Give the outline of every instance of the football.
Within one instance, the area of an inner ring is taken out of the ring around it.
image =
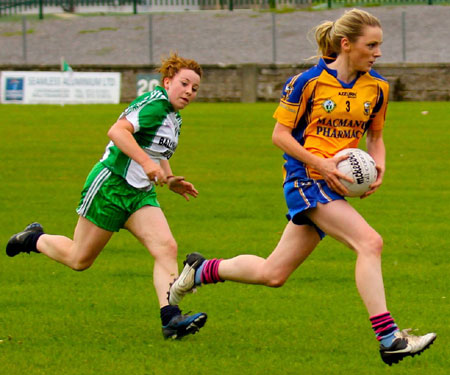
[[[372,183],[376,181],[377,177],[377,173],[376,164],[373,158],[369,154],[362,150],[357,148],[347,148],[337,153],[336,156],[349,155],[348,158],[338,163],[337,167],[339,171],[353,179],[353,183],[340,179],[341,183],[349,190],[349,194],[346,196],[353,197],[359,197],[369,190]]]

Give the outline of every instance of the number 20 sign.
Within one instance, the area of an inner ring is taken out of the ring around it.
[[[161,75],[157,73],[153,73],[155,74],[137,74],[136,84],[137,96],[139,96],[149,91],[152,91],[156,86],[161,84],[160,83]]]

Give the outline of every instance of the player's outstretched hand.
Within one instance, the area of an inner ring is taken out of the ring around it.
[[[170,190],[181,195],[188,201],[189,201],[189,195],[193,196],[195,198],[197,197],[198,193],[193,184],[184,180],[184,177],[180,176],[171,176],[168,180],[167,182]]]

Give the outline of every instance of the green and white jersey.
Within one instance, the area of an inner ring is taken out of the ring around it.
[[[173,154],[178,144],[178,139],[182,123],[181,116],[174,109],[169,101],[167,93],[164,88],[158,86],[152,91],[144,94],[135,99],[129,106],[118,118],[125,118],[134,126],[134,132],[133,136],[141,148],[149,155],[151,159],[159,164],[161,160],[168,160]],[[142,189],[150,188],[153,184],[148,178],[141,166],[125,154],[111,141],[110,141],[101,160],[104,165],[114,173],[122,176],[131,186]]]

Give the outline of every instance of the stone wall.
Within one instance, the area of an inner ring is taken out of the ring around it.
[[[247,65],[203,65],[204,74],[197,100],[207,102],[237,102],[278,101],[282,87],[287,78],[307,69],[312,65],[260,65],[251,64]],[[390,82],[390,101],[450,101],[450,63],[442,63],[415,64],[407,63],[400,63],[398,64],[378,64],[375,69]],[[129,102],[136,97],[136,83],[138,74],[154,73],[152,66],[116,66],[112,67],[88,65],[75,66],[71,66],[76,71],[113,71],[122,73],[121,102]],[[59,70],[59,66],[10,66],[2,65],[0,70],[29,70],[52,71]]]
[[[284,82],[289,77],[307,69],[312,65],[240,65],[223,67],[213,66],[204,66],[205,76],[202,81],[198,100],[211,101],[241,101],[245,102],[266,101],[278,101]],[[379,64],[375,69],[390,82],[390,101],[450,101],[450,64],[442,64]]]

